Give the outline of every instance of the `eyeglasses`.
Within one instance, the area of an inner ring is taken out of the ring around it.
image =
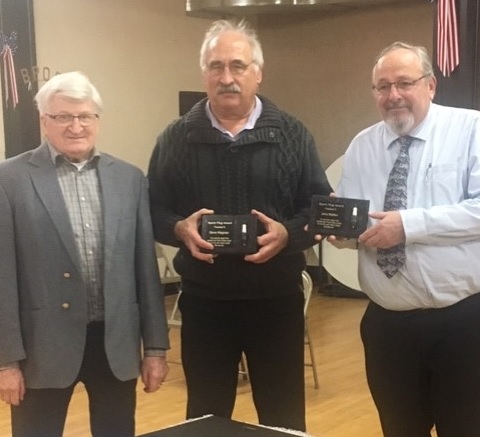
[[[384,96],[388,95],[391,91],[391,87],[395,85],[395,87],[399,93],[405,93],[411,91],[415,87],[418,82],[428,76],[430,74],[425,74],[419,78],[415,80],[399,80],[395,82],[389,82],[381,83],[378,85],[372,85],[372,89],[378,94]]]
[[[91,125],[99,118],[99,114],[86,113],[77,115],[67,114],[55,114],[57,115],[49,114],[45,114],[50,118],[54,120],[58,125],[65,126],[69,125],[73,123],[74,119],[78,119],[81,126],[87,126]]]
[[[209,74],[214,76],[218,76],[222,75],[226,68],[228,68],[231,74],[235,76],[239,76],[245,73],[248,68],[254,61],[248,62],[250,63],[245,63],[241,61],[232,61],[227,64],[220,62],[214,61],[207,66],[207,70]]]

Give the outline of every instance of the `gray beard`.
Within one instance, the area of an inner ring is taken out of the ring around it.
[[[400,136],[404,136],[410,133],[413,127],[415,122],[413,114],[409,114],[404,117],[392,117],[385,120],[385,121],[396,134]]]

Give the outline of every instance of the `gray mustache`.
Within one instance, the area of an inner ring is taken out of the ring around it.
[[[217,88],[217,94],[232,93],[239,93],[241,92],[240,87],[236,84],[232,84],[230,85],[225,86],[223,85],[219,85]]]

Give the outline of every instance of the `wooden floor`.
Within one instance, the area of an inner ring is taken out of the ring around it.
[[[318,390],[314,389],[312,369],[305,367],[308,432],[316,437],[382,437],[376,411],[370,396],[365,378],[363,353],[359,333],[359,323],[367,302],[366,300],[328,297],[314,292],[310,303],[309,316],[310,331],[315,347],[320,385]],[[159,392],[147,395],[142,390],[141,384],[138,385],[137,434],[147,433],[183,421],[185,409],[185,384],[179,356],[179,331],[174,328],[171,332],[172,349],[169,354],[170,370],[168,380]],[[68,437],[89,437],[87,402],[83,386],[79,385],[76,389],[71,403],[64,435]],[[243,381],[240,377],[237,401],[233,418],[242,421],[256,423],[257,419],[251,398],[251,392],[248,381]],[[11,436],[10,429],[9,408],[3,402],[0,406],[0,436]],[[167,305],[170,309],[176,296],[167,296]]]

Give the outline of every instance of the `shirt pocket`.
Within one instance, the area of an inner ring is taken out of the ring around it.
[[[457,203],[461,200],[463,195],[462,182],[462,175],[460,165],[458,162],[448,163],[433,165],[430,169],[430,181],[432,200],[433,205],[440,205]]]

